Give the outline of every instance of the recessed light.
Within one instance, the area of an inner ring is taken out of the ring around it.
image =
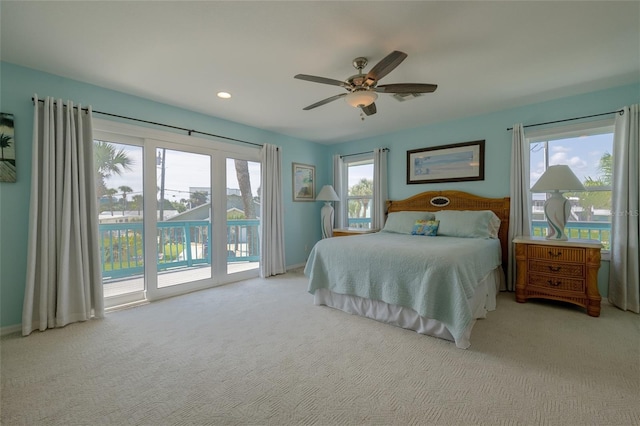
[[[222,92],[218,92],[217,95],[218,97],[223,99],[227,99],[231,98],[231,94],[230,93],[221,91]]]

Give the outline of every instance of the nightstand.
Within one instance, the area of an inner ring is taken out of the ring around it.
[[[351,236],[358,235],[368,234],[378,232],[378,230],[376,229],[349,228],[348,228],[344,228],[340,229],[333,229],[333,237]]]
[[[514,239],[517,272],[516,279],[516,301],[522,303],[531,298],[553,299],[578,305],[586,308],[588,315],[598,317],[600,313],[601,298],[597,285],[597,278],[601,256],[601,242],[592,240],[576,240],[560,241],[548,240],[538,237],[518,237]]]

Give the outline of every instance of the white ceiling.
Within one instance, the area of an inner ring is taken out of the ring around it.
[[[283,134],[329,144],[510,108],[521,105],[635,82],[640,79],[640,2],[580,1],[549,2],[363,1],[338,2],[318,1],[235,1],[105,2],[1,1],[1,60]],[[301,108],[344,91],[343,88],[293,79],[298,72],[340,80],[356,73],[351,64],[354,57],[363,56],[370,60],[365,72],[394,49],[406,52],[409,57],[379,83],[433,83],[439,86],[436,92],[402,103],[383,93],[376,102],[378,113],[362,121],[358,110],[339,100],[306,112]],[[214,95],[221,89],[234,95],[225,102]]]

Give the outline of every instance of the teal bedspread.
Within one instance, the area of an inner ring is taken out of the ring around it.
[[[398,305],[412,309],[424,317],[435,319],[445,324],[457,342],[473,319],[469,300],[474,293],[476,284],[501,264],[501,252],[499,240],[449,237],[440,236],[432,237],[380,232],[373,234],[332,238],[321,240],[312,249],[304,271],[309,278],[308,291],[313,295],[317,289],[324,288],[339,294],[352,295]]]

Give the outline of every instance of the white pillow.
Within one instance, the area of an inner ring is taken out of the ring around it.
[[[498,232],[500,225],[500,219],[491,210],[475,211],[466,211],[444,210],[435,213],[435,218],[440,221],[437,235],[471,238],[498,238]]]
[[[433,220],[435,216],[433,213],[421,211],[403,211],[399,212],[395,212],[389,213],[382,232],[389,232],[407,234],[412,234],[413,227],[417,220]]]

